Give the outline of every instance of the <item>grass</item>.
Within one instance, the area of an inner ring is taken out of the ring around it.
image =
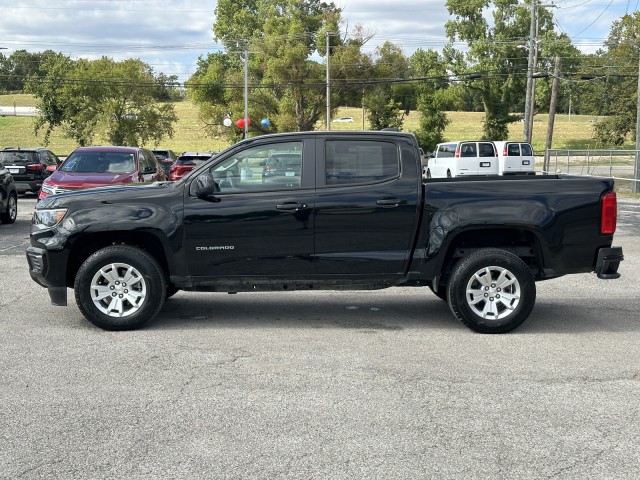
[[[179,121],[174,126],[175,133],[173,138],[168,138],[157,147],[171,149],[178,153],[185,151],[197,151],[220,150],[228,146],[226,139],[208,137],[198,116],[198,110],[189,100],[174,104]],[[594,149],[598,146],[592,138],[595,117],[579,115],[556,115],[552,148],[559,149]],[[43,146],[43,132],[36,136],[33,130],[33,117],[0,117],[0,148],[7,146],[17,146],[26,147]],[[446,140],[476,139],[481,137],[484,114],[480,112],[447,112],[450,122],[445,132]],[[338,111],[335,117],[348,116],[354,117],[354,122],[331,124],[331,130],[363,130],[363,113],[361,108],[342,107]],[[532,144],[535,151],[541,154],[544,150],[547,131],[548,115],[537,115],[534,119]],[[58,129],[53,132],[50,138],[49,148],[60,156],[65,156],[77,146],[75,142],[63,136],[62,131]],[[33,96],[25,94],[0,95],[0,106],[31,106],[35,106],[36,102]],[[403,131],[416,131],[419,124],[419,115],[413,111],[405,117]],[[510,139],[519,139],[523,138],[523,123],[517,123],[510,126]],[[317,128],[322,130],[325,126],[322,121]],[[630,143],[623,148],[635,148]],[[144,145],[153,149],[156,145]],[[367,129],[366,118],[364,128]]]

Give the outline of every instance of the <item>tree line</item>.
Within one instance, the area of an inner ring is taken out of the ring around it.
[[[349,29],[336,3],[317,0],[218,0],[212,35],[224,45],[224,51],[200,56],[195,73],[181,86],[176,77],[157,73],[141,60],[129,59],[118,63],[106,57],[96,60],[75,60],[54,51],[31,53],[21,50],[6,57],[0,53],[0,91],[26,91],[36,96],[39,115],[35,122],[35,131],[44,130],[46,143],[52,130],[58,127],[81,145],[91,143],[97,136],[115,144],[143,144],[171,136],[176,118],[172,103],[188,95],[199,108],[200,118],[208,134],[238,140],[243,132],[223,126],[224,117],[240,118],[244,116],[244,85],[249,86],[250,135],[279,131],[308,131],[327,120],[326,75],[329,70],[331,116],[339,106],[364,107],[370,128],[401,127],[408,111],[417,110],[420,118],[416,135],[421,146],[428,151],[442,140],[448,121],[446,110],[484,111],[483,138],[507,139],[509,124],[522,118],[528,74],[530,5],[514,0],[446,0],[451,19],[444,25],[449,42],[441,51],[420,48],[408,57],[400,46],[388,41],[371,53],[365,53],[365,47],[372,37],[360,26]],[[601,146],[621,145],[635,137],[638,67],[640,60],[640,12],[628,13],[615,22],[603,47],[593,54],[582,54],[564,33],[556,31],[552,11],[538,6],[538,48],[535,89],[534,114],[549,112],[555,59],[559,58],[562,64],[557,101],[557,111],[596,116],[595,137]],[[270,119],[262,126],[261,118]]]

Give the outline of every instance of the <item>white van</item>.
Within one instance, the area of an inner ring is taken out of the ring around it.
[[[490,141],[458,141],[454,142],[439,143],[436,147],[433,156],[429,160],[425,176],[428,178],[441,178],[465,176],[490,175],[498,175],[498,157],[495,145]]]
[[[514,141],[494,141],[497,150],[499,161],[499,175],[535,175],[535,160],[532,148],[529,143]]]

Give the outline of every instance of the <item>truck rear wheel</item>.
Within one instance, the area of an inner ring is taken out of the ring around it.
[[[535,302],[536,292],[535,281],[529,268],[520,258],[509,252],[498,249],[480,249],[465,256],[454,266],[447,291],[450,309],[462,323],[476,332],[485,333],[505,333],[514,329],[524,322],[532,310]]]
[[[158,313],[164,303],[167,287],[164,274],[155,259],[140,248],[124,245],[114,245],[102,249],[89,256],[81,266],[76,276],[74,284],[76,302],[83,315],[93,324],[105,330],[129,330],[142,327]]]

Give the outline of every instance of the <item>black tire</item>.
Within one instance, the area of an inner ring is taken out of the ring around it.
[[[536,291],[535,281],[529,268],[518,256],[504,250],[487,248],[475,251],[462,258],[453,268],[447,291],[449,305],[452,312],[462,323],[476,332],[485,333],[507,333],[523,323],[531,312],[535,303]]]
[[[98,327],[107,330],[130,330],[140,328],[154,318],[163,306],[167,289],[165,275],[155,259],[140,248],[126,245],[114,245],[102,249],[89,256],[81,266],[75,278],[74,287],[76,302],[83,315],[92,323]]]
[[[431,169],[427,169],[427,178],[429,179],[433,178],[432,177],[430,170]]]
[[[447,178],[452,178],[452,175],[450,170],[447,170]]]
[[[14,193],[10,193],[8,197],[5,211],[0,214],[0,222],[4,224],[10,224],[15,222],[17,217],[17,195]]]
[[[439,286],[437,290],[436,290],[430,285],[429,284],[429,289],[439,298],[442,300],[447,301],[447,287],[442,285]]]

